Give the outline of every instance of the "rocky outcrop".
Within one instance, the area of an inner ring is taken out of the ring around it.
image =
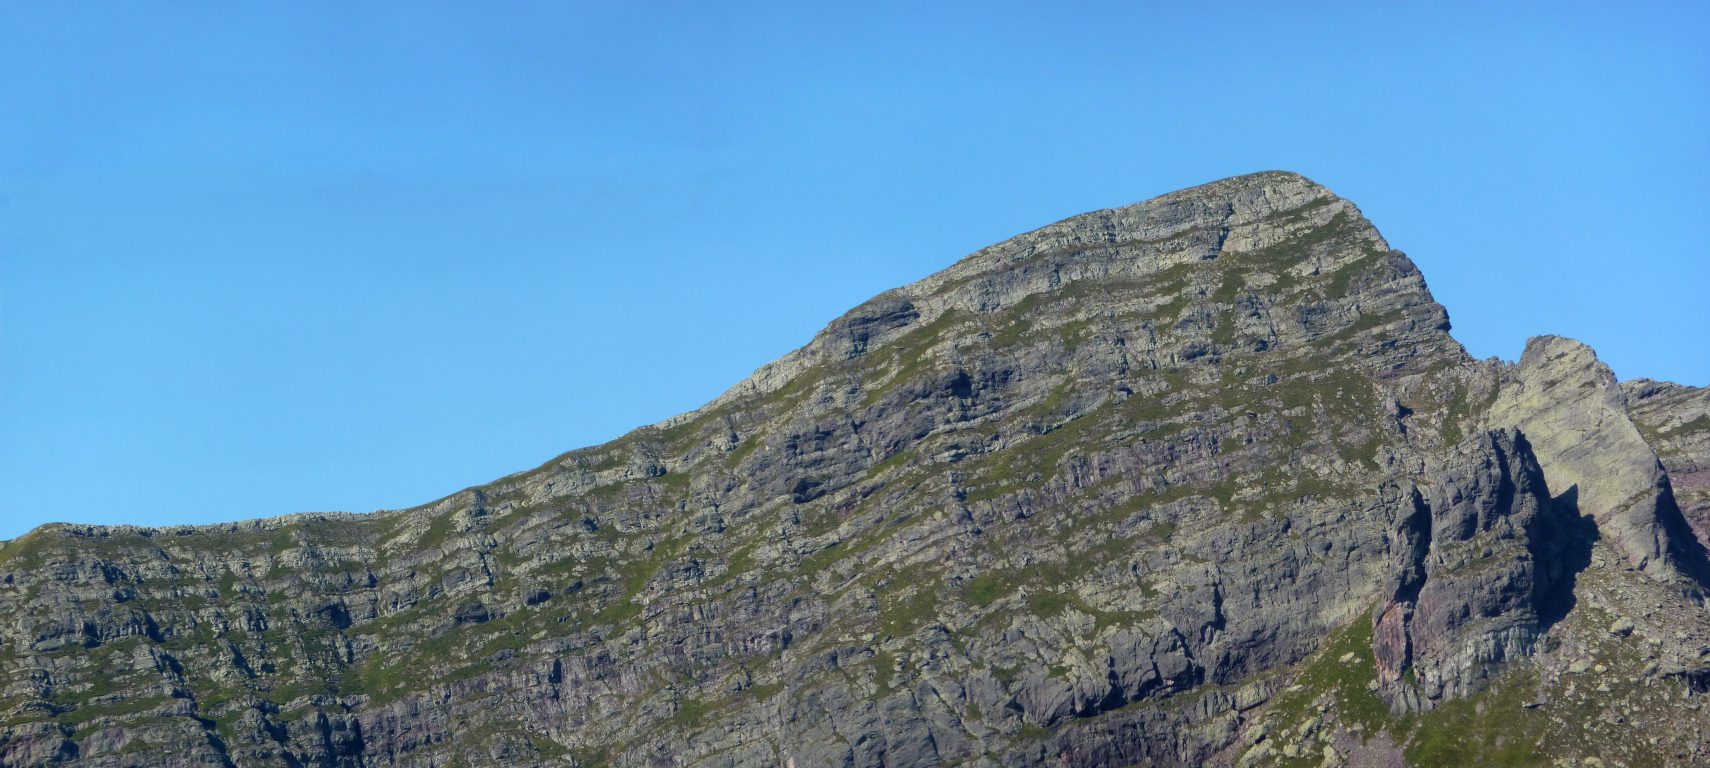
[[[1678,503],[1701,543],[1710,546],[1710,388],[1686,386],[1647,379],[1639,379],[1622,383],[1629,414],[1657,455],[1668,474]]]
[[[1626,399],[1614,376],[1589,347],[1572,340],[1551,336],[1531,338],[1517,366],[1508,372],[1489,418],[1493,425],[1521,428],[1536,450],[1552,494],[1596,521],[1598,531],[1635,567],[1660,580],[1675,580],[1699,592],[1710,579],[1710,563],[1706,562],[1704,548],[1693,537],[1675,501],[1667,474],[1627,413]]]
[[[1511,429],[1479,434],[1454,447],[1434,471],[1432,484],[1407,494],[1391,536],[1391,552],[1396,571],[1394,594],[1375,613],[1373,649],[1378,681],[1385,696],[1398,711],[1414,711],[1473,692],[1503,662],[1530,654],[1534,643],[1573,571],[1585,566],[1572,555],[1572,522],[1552,502],[1542,472],[1524,436]]]
[[[53,525],[0,546],[0,765],[178,765],[971,766],[1378,762],[1432,747],[1432,725],[1515,680],[1536,680],[1532,696],[1565,700],[1583,678],[1555,672],[1555,653],[1624,660],[1638,684],[1601,696],[1627,723],[1693,692],[1706,628],[1678,590],[1618,568],[1630,558],[1667,581],[1688,568],[1663,515],[1667,484],[1587,357],[1539,353],[1515,369],[1468,359],[1413,263],[1389,246],[1354,205],[1296,174],[1262,172],[1065,220],[981,250],[938,274],[870,300],[702,408],[415,509],[163,529]],[[1680,715],[1681,731],[1622,741],[1634,762],[1691,756],[1701,719]],[[1563,758],[1596,754],[1582,740],[1550,738]]]

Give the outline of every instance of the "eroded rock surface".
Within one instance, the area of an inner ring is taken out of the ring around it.
[[[1554,616],[1574,568],[1570,543],[1571,519],[1553,504],[1540,469],[1524,437],[1514,429],[1477,434],[1453,448],[1432,473],[1434,480],[1426,489],[1412,488],[1400,506],[1390,548],[1397,576],[1394,596],[1375,615],[1373,652],[1380,686],[1399,710],[1414,711],[1472,692],[1501,662],[1529,655],[1543,627],[1541,617]],[[1403,680],[1410,669],[1416,680]]]
[[[1692,387],[1646,379],[1639,379],[1622,383],[1630,415],[1657,454],[1669,476],[1676,499],[1701,543],[1710,545],[1710,388]]]
[[[872,299],[701,409],[419,508],[362,515],[309,515],[194,528],[46,526],[0,549],[0,766],[57,765],[1073,766],[1241,764],[1473,764],[1499,752],[1686,764],[1704,749],[1707,622],[1679,581],[1691,561],[1661,512],[1668,479],[1586,350],[1548,340],[1516,368],[1468,359],[1414,264],[1387,244],[1355,206],[1296,174],[1262,173],[1208,184],[1136,205],[1074,217],[977,252],[940,273]],[[1578,487],[1571,510],[1554,497]]]
[[[1703,546],[1691,535],[1674,498],[1668,475],[1628,414],[1626,398],[1611,371],[1583,343],[1559,337],[1543,336],[1530,339],[1518,365],[1508,372],[1490,416],[1491,424],[1520,428],[1535,447],[1553,495],[1595,519],[1598,531],[1635,567],[1658,579],[1682,581],[1700,590],[1710,579]]]

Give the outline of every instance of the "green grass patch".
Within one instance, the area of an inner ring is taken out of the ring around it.
[[[1668,435],[1692,434],[1703,431],[1710,431],[1710,414],[1702,414],[1698,417],[1662,432]]]
[[[1015,585],[1009,581],[1007,573],[996,571],[987,571],[974,577],[963,587],[963,597],[968,603],[983,607],[1014,591]]]
[[[1373,623],[1369,612],[1363,612],[1355,622],[1333,634],[1327,644],[1311,659],[1295,681],[1301,688],[1278,695],[1270,711],[1279,714],[1281,726],[1291,726],[1311,715],[1316,702],[1327,694],[1343,721],[1361,724],[1368,735],[1391,725],[1393,720],[1386,703],[1366,686],[1376,679],[1375,659],[1372,653]],[[1340,658],[1351,653],[1353,658],[1344,664]]]
[[[905,636],[937,619],[940,577],[919,566],[914,566],[891,576],[890,588],[880,589],[877,622],[881,635]]]
[[[1245,286],[1245,282],[1242,269],[1229,269],[1223,273],[1221,281],[1217,289],[1211,294],[1211,300],[1216,303],[1226,304],[1233,303]]]
[[[1406,743],[1405,752],[1409,765],[1432,766],[1442,765],[1487,766],[1502,768],[1551,765],[1539,746],[1549,725],[1548,716],[1542,709],[1528,709],[1524,706],[1538,682],[1537,671],[1528,667],[1509,670],[1488,691],[1471,698],[1446,701],[1433,710],[1417,717],[1416,728]]]

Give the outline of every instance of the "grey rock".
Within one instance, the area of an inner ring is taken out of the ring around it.
[[[1391,734],[1352,715],[1306,671],[1321,659],[1366,676],[1349,690],[1422,712],[1499,683],[1553,640],[1592,645],[1577,610],[1614,611],[1657,639],[1658,689],[1687,698],[1710,678],[1694,655],[1710,633],[1670,584],[1690,576],[1691,560],[1666,516],[1668,479],[1593,357],[1553,340],[1514,367],[1468,359],[1417,269],[1350,204],[1300,175],[1270,172],[1224,180],[1138,204],[1074,217],[986,248],[919,282],[877,296],[699,409],[420,507],[364,515],[320,514],[175,529],[52,524],[0,547],[0,765],[575,766],[1016,766],[1195,765],[1278,760],[1274,739],[1242,739],[1290,703],[1313,721],[1276,724],[1324,744],[1324,763],[1367,762]],[[1698,708],[1669,707],[1680,726],[1657,750],[1693,750],[1707,727]],[[1333,645],[1368,625],[1371,652]],[[1635,583],[1606,554],[1658,577]],[[1589,523],[1556,498],[1573,486]]]
[[[1552,494],[1594,519],[1600,532],[1635,567],[1658,579],[1683,581],[1700,591],[1710,575],[1704,549],[1693,537],[1675,501],[1667,474],[1627,413],[1625,397],[1613,375],[1588,346],[1554,335],[1531,338],[1519,362],[1505,379],[1490,416],[1491,424],[1521,428],[1533,445],[1545,469]]]
[[[1688,386],[1645,379],[1622,382],[1629,414],[1666,469],[1678,504],[1701,544],[1710,545],[1710,388]]]
[[[1454,448],[1433,473],[1439,479],[1424,492],[1415,490],[1403,506],[1392,545],[1400,572],[1394,597],[1376,613],[1373,648],[1380,687],[1398,710],[1413,709],[1447,697],[1461,697],[1502,662],[1530,654],[1555,583],[1548,571],[1540,572],[1537,563],[1556,559],[1554,510],[1540,468],[1523,436],[1513,429],[1476,435]],[[1415,688],[1403,684],[1403,672],[1415,669],[1424,701],[1410,697]]]

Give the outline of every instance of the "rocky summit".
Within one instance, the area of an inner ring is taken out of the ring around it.
[[[1062,221],[984,249],[921,281],[874,297],[700,409],[418,508],[365,514],[315,514],[179,529],[50,524],[0,547],[0,765],[820,767],[1686,765],[1710,762],[1710,561],[1710,392],[1651,380],[1619,382],[1588,346],[1560,337],[1535,337],[1517,363],[1469,358],[1418,270],[1347,201],[1297,174],[1248,175]]]

